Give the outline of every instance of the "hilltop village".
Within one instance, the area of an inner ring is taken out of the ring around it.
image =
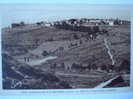
[[[23,21],[19,23],[12,23],[10,27],[4,28],[2,30],[2,52],[4,56],[12,57],[15,66],[10,68],[16,75],[24,75],[23,79],[30,83],[34,78],[34,84],[39,79],[41,83],[41,75],[38,79],[32,75],[29,75],[25,73],[29,71],[25,68],[24,72],[23,72],[18,69],[22,66],[16,66],[15,61],[20,64],[27,65],[24,67],[31,67],[34,71],[38,70],[44,73],[50,73],[60,79],[59,86],[66,86],[66,87],[56,87],[58,88],[93,88],[106,81],[111,79],[117,75],[121,74],[123,76],[119,76],[117,83],[113,84],[114,85],[109,84],[102,87],[112,87],[129,86],[130,62],[130,21],[117,19],[88,19],[86,18],[76,19],[72,18],[74,19],[69,19],[56,21],[52,22],[47,22],[43,21],[32,24],[27,24]],[[7,83],[14,81],[19,82],[23,85],[22,81],[17,79],[14,75],[10,76],[7,72],[4,77],[4,81]],[[50,89],[55,87],[44,87]],[[20,88],[15,84],[17,87],[12,88]],[[61,80],[63,81],[63,85],[62,84]],[[14,87],[14,82],[13,85]],[[29,85],[28,86],[29,89]]]

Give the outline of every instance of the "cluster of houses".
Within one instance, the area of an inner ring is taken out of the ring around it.
[[[82,18],[80,19],[71,19],[67,20],[59,21],[54,22],[54,25],[65,25],[65,24],[73,26],[91,26],[106,25],[112,26],[117,25],[123,25],[130,24],[130,21],[123,20],[117,19],[92,19]]]
[[[52,26],[63,25],[78,26],[91,26],[94,25],[92,26],[105,25],[113,26],[116,25],[123,25],[130,24],[130,21],[117,19],[89,19],[85,18],[77,19],[72,18],[74,19],[62,20],[63,21],[48,22],[41,21],[36,23],[36,25],[41,26],[51,27]],[[12,23],[11,26],[12,28],[25,26],[26,25],[23,21],[19,23]]]
[[[106,33],[108,36],[108,32],[106,28],[105,30],[105,26],[109,26],[113,27],[111,26],[125,25],[130,24],[130,21],[115,19],[89,19],[83,18],[85,19],[71,19],[67,20],[59,21],[54,22],[54,27],[61,29],[63,29],[73,31],[85,32],[88,33],[89,36],[92,37],[96,37],[97,34],[102,34]]]

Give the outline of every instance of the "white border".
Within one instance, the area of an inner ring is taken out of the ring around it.
[[[1,66],[0,64],[0,82],[1,80],[0,85],[0,95],[37,95],[39,94],[43,95],[47,94],[45,95],[51,94],[49,95],[54,94],[54,95],[61,94],[89,94],[87,93],[91,94],[94,93],[92,94],[101,93],[109,93],[124,92],[133,91],[133,65],[132,67],[133,62],[132,59],[133,55],[132,50],[133,52],[133,40],[132,42],[133,37],[132,32],[133,34],[133,10],[130,11],[131,17],[131,50],[130,48],[131,54],[131,58],[130,56],[131,63],[131,67],[130,82],[130,87],[114,88],[96,88],[98,89],[93,88],[87,89],[88,88],[84,89],[52,89],[54,90],[50,89],[46,89],[36,90],[37,89],[31,90],[33,89],[28,90],[26,89],[27,90],[21,89],[23,90],[17,89],[18,90],[12,89],[8,89],[10,90],[4,89],[3,91],[2,86],[2,62],[1,60],[0,62]],[[2,19],[0,18],[0,43],[1,41],[1,24]],[[0,58],[2,61],[2,56],[0,54]],[[1,51],[1,43],[0,45],[0,53]],[[0,12],[0,17],[1,17],[1,13]],[[97,5],[101,5],[103,4],[99,4]],[[89,3],[88,5],[90,5]],[[104,3],[103,5],[105,5]]]

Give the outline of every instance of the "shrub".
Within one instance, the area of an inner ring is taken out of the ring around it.
[[[43,51],[42,54],[42,56],[46,56],[50,54],[46,51]]]

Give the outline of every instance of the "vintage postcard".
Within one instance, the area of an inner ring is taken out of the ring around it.
[[[0,94],[21,94],[54,93],[86,93],[109,92],[128,91],[132,90],[132,78],[131,45],[131,32],[132,11],[133,7],[129,5],[99,5],[77,4],[10,4],[1,4],[1,65]]]

